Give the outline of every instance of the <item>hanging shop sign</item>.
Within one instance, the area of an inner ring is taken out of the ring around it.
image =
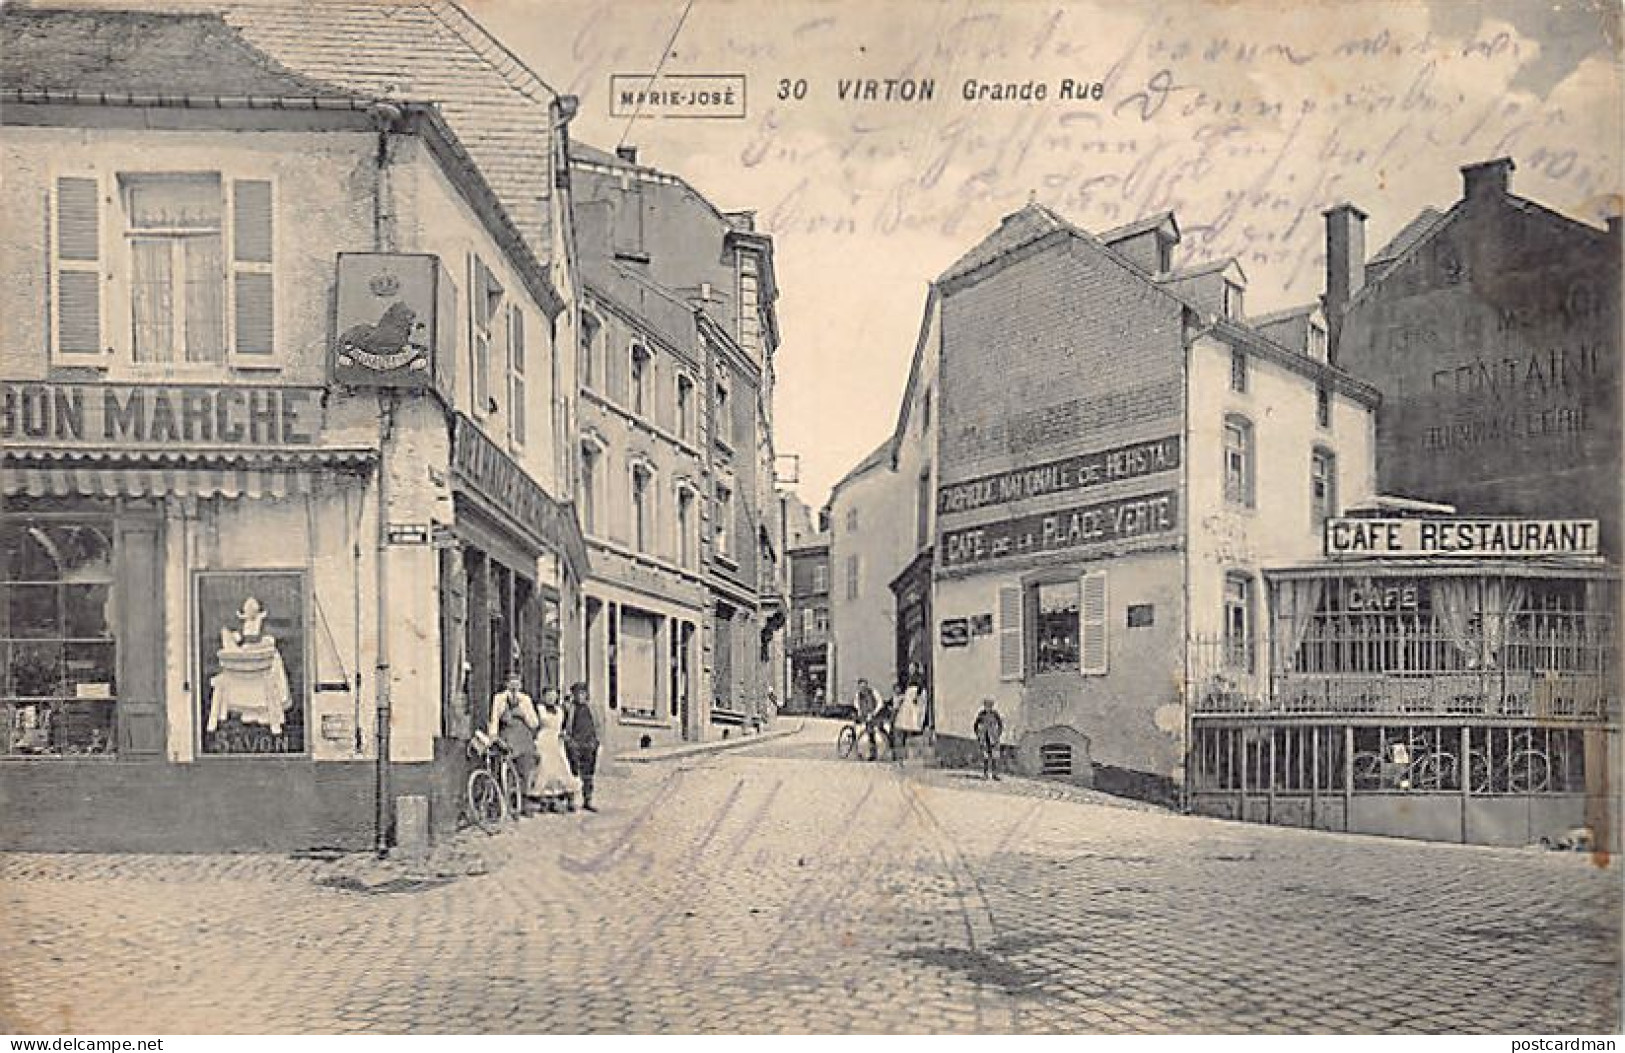
[[[332,378],[336,383],[363,388],[434,388],[448,395],[451,391],[451,365],[456,344],[456,292],[438,257],[429,254],[339,253],[337,281],[337,321],[331,359]]]
[[[1175,435],[1153,440],[1124,445],[994,474],[942,487],[938,495],[938,513],[950,514],[1052,494],[1086,489],[1114,482],[1136,479],[1177,469],[1181,462],[1181,438]]]
[[[289,448],[316,445],[323,430],[322,390],[316,388],[189,384],[115,384],[0,381],[0,440],[13,447],[30,445],[170,448],[188,444],[215,447]]]
[[[1125,541],[1174,532],[1178,524],[1178,494],[1174,491],[1165,491],[1056,511],[1029,515],[975,527],[945,531],[941,548],[944,568],[964,567],[1008,557],[1067,551],[1110,542]]]
[[[199,571],[194,573],[195,639],[201,753],[207,754],[301,754],[307,750],[307,592],[304,572],[257,570],[249,571]]]
[[[1327,519],[1324,530],[1325,554],[1330,558],[1436,557],[1517,558],[1564,556],[1595,556],[1598,552],[1598,521],[1590,520],[1337,518]]]

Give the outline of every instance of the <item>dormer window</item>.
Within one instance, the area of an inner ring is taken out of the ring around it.
[[[1223,314],[1226,318],[1235,319],[1241,319],[1244,313],[1243,300],[1243,290],[1240,285],[1230,281],[1225,281],[1223,289]]]
[[[1317,324],[1309,325],[1307,351],[1310,357],[1318,361],[1325,361],[1327,357],[1327,334],[1325,328]]]
[[[1157,259],[1158,273],[1165,274],[1172,270],[1173,242],[1170,238],[1159,236],[1157,240]]]

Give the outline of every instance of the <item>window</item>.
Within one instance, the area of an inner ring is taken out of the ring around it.
[[[621,623],[618,638],[618,696],[621,711],[628,716],[653,719],[658,716],[657,701],[660,697],[658,647],[661,619],[652,614],[623,606],[621,610]]]
[[[1223,313],[1226,318],[1239,319],[1244,315],[1243,288],[1234,282],[1226,281],[1223,288]]]
[[[922,397],[921,420],[921,428],[922,432],[929,429],[931,422],[932,400],[932,392],[930,388],[926,388]]]
[[[595,534],[597,530],[598,510],[597,481],[601,450],[595,443],[583,442],[581,449],[580,490],[580,503],[583,532],[589,535]]]
[[[1335,453],[1318,447],[1312,452],[1311,471],[1312,523],[1317,530],[1321,528],[1325,520],[1337,514],[1337,486]]]
[[[113,753],[116,748],[116,646],[114,638],[114,552],[111,520],[30,518],[9,514],[0,523],[0,606],[0,722],[6,732],[0,754],[47,756]]]
[[[1224,650],[1225,664],[1232,669],[1252,671],[1254,643],[1253,638],[1252,583],[1248,575],[1226,574],[1224,590]]]
[[[829,629],[829,613],[827,609],[823,608],[815,608],[813,612],[814,614],[814,631],[820,635],[828,634]]]
[[[1316,324],[1310,324],[1308,334],[1308,354],[1318,361],[1327,361],[1327,332],[1323,326]]]
[[[631,497],[632,539],[637,552],[648,552],[653,536],[653,508],[650,484],[651,472],[645,465],[634,465],[631,471]]]
[[[1079,665],[1079,618],[1080,586],[1077,580],[1040,585],[1035,587],[1035,649],[1034,672],[1040,673],[1077,670]]]
[[[219,175],[143,175],[122,177],[130,260],[130,288],[132,357],[142,363],[216,363],[225,361],[225,269],[222,190]]]
[[[1330,389],[1323,383],[1317,385],[1316,396],[1316,419],[1318,427],[1329,430],[1332,426],[1332,401]]]
[[[1245,393],[1248,389],[1248,362],[1245,352],[1239,348],[1232,348],[1230,360],[1230,389],[1239,393]]]
[[[649,352],[643,345],[634,344],[630,353],[630,378],[632,411],[639,416],[644,416],[648,414],[647,395],[647,382],[651,366]]]
[[[729,389],[725,382],[719,381],[715,389],[713,434],[716,442],[726,448],[731,448],[732,431],[729,402]]]
[[[579,337],[578,381],[581,387],[594,389],[599,382],[596,371],[597,344],[602,324],[591,314],[582,314]]]
[[[1223,472],[1225,497],[1228,502],[1252,507],[1254,501],[1253,472],[1253,438],[1252,425],[1244,418],[1233,416],[1226,418],[1224,426]]]
[[[745,252],[740,258],[739,295],[739,334],[740,346],[748,352],[754,353],[759,347],[761,328],[759,294],[759,263],[754,255]]]
[[[829,567],[823,563],[817,563],[813,569],[813,583],[812,588],[814,593],[827,593],[829,588]]]
[[[676,505],[676,552],[679,565],[687,570],[694,566],[694,541],[695,537],[693,515],[694,493],[688,486],[682,486],[677,490]]]
[[[471,335],[471,391],[475,412],[482,415],[496,412],[498,406],[492,389],[492,343],[497,322],[500,318],[504,291],[494,275],[478,257],[470,257],[470,289],[471,305],[470,315]]]
[[[847,588],[847,600],[857,600],[860,594],[860,570],[859,559],[856,555],[848,557],[846,566]]]
[[[715,501],[714,544],[717,555],[725,559],[731,559],[733,508],[733,497],[731,487],[718,483],[715,492]]]
[[[858,508],[854,506],[848,509],[846,515],[846,526],[845,528],[847,532],[856,532],[859,527],[859,521]]]
[[[510,309],[508,339],[508,394],[509,402],[508,431],[510,442],[521,447],[526,442],[526,357],[524,315],[520,308],[515,306]]]
[[[686,375],[679,375],[676,380],[676,417],[679,439],[692,444],[695,440],[694,399],[694,381]]]
[[[933,497],[933,491],[930,471],[929,467],[921,472],[917,480],[916,509],[916,549],[924,549],[931,539],[931,520]]]

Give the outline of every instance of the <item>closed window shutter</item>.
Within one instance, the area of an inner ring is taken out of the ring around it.
[[[1080,636],[1079,656],[1080,673],[1088,675],[1105,675],[1108,671],[1107,577],[1106,571],[1089,571],[1081,575],[1080,582],[1079,630]]]
[[[275,352],[275,295],[273,271],[274,209],[272,186],[268,180],[235,180],[232,184],[232,201],[234,348],[236,354],[266,359]]]
[[[55,287],[55,350],[61,356],[98,355],[103,354],[100,249],[100,185],[95,177],[61,177],[56,180],[55,229],[53,264]]]
[[[523,312],[516,307],[510,313],[509,343],[510,347],[509,376],[509,428],[510,440],[523,446],[526,438],[526,389],[525,360],[526,354]]]
[[[1023,590],[1019,587],[1004,587],[999,590],[999,674],[1001,680],[1019,680],[1023,678],[1025,653],[1023,629]]]

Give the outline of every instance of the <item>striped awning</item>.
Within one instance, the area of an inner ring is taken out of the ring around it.
[[[377,460],[377,451],[364,448],[318,448],[294,451],[237,450],[61,449],[8,448],[0,465],[0,492],[9,497],[159,497],[163,496],[277,498],[315,493],[325,479],[368,473]]]

